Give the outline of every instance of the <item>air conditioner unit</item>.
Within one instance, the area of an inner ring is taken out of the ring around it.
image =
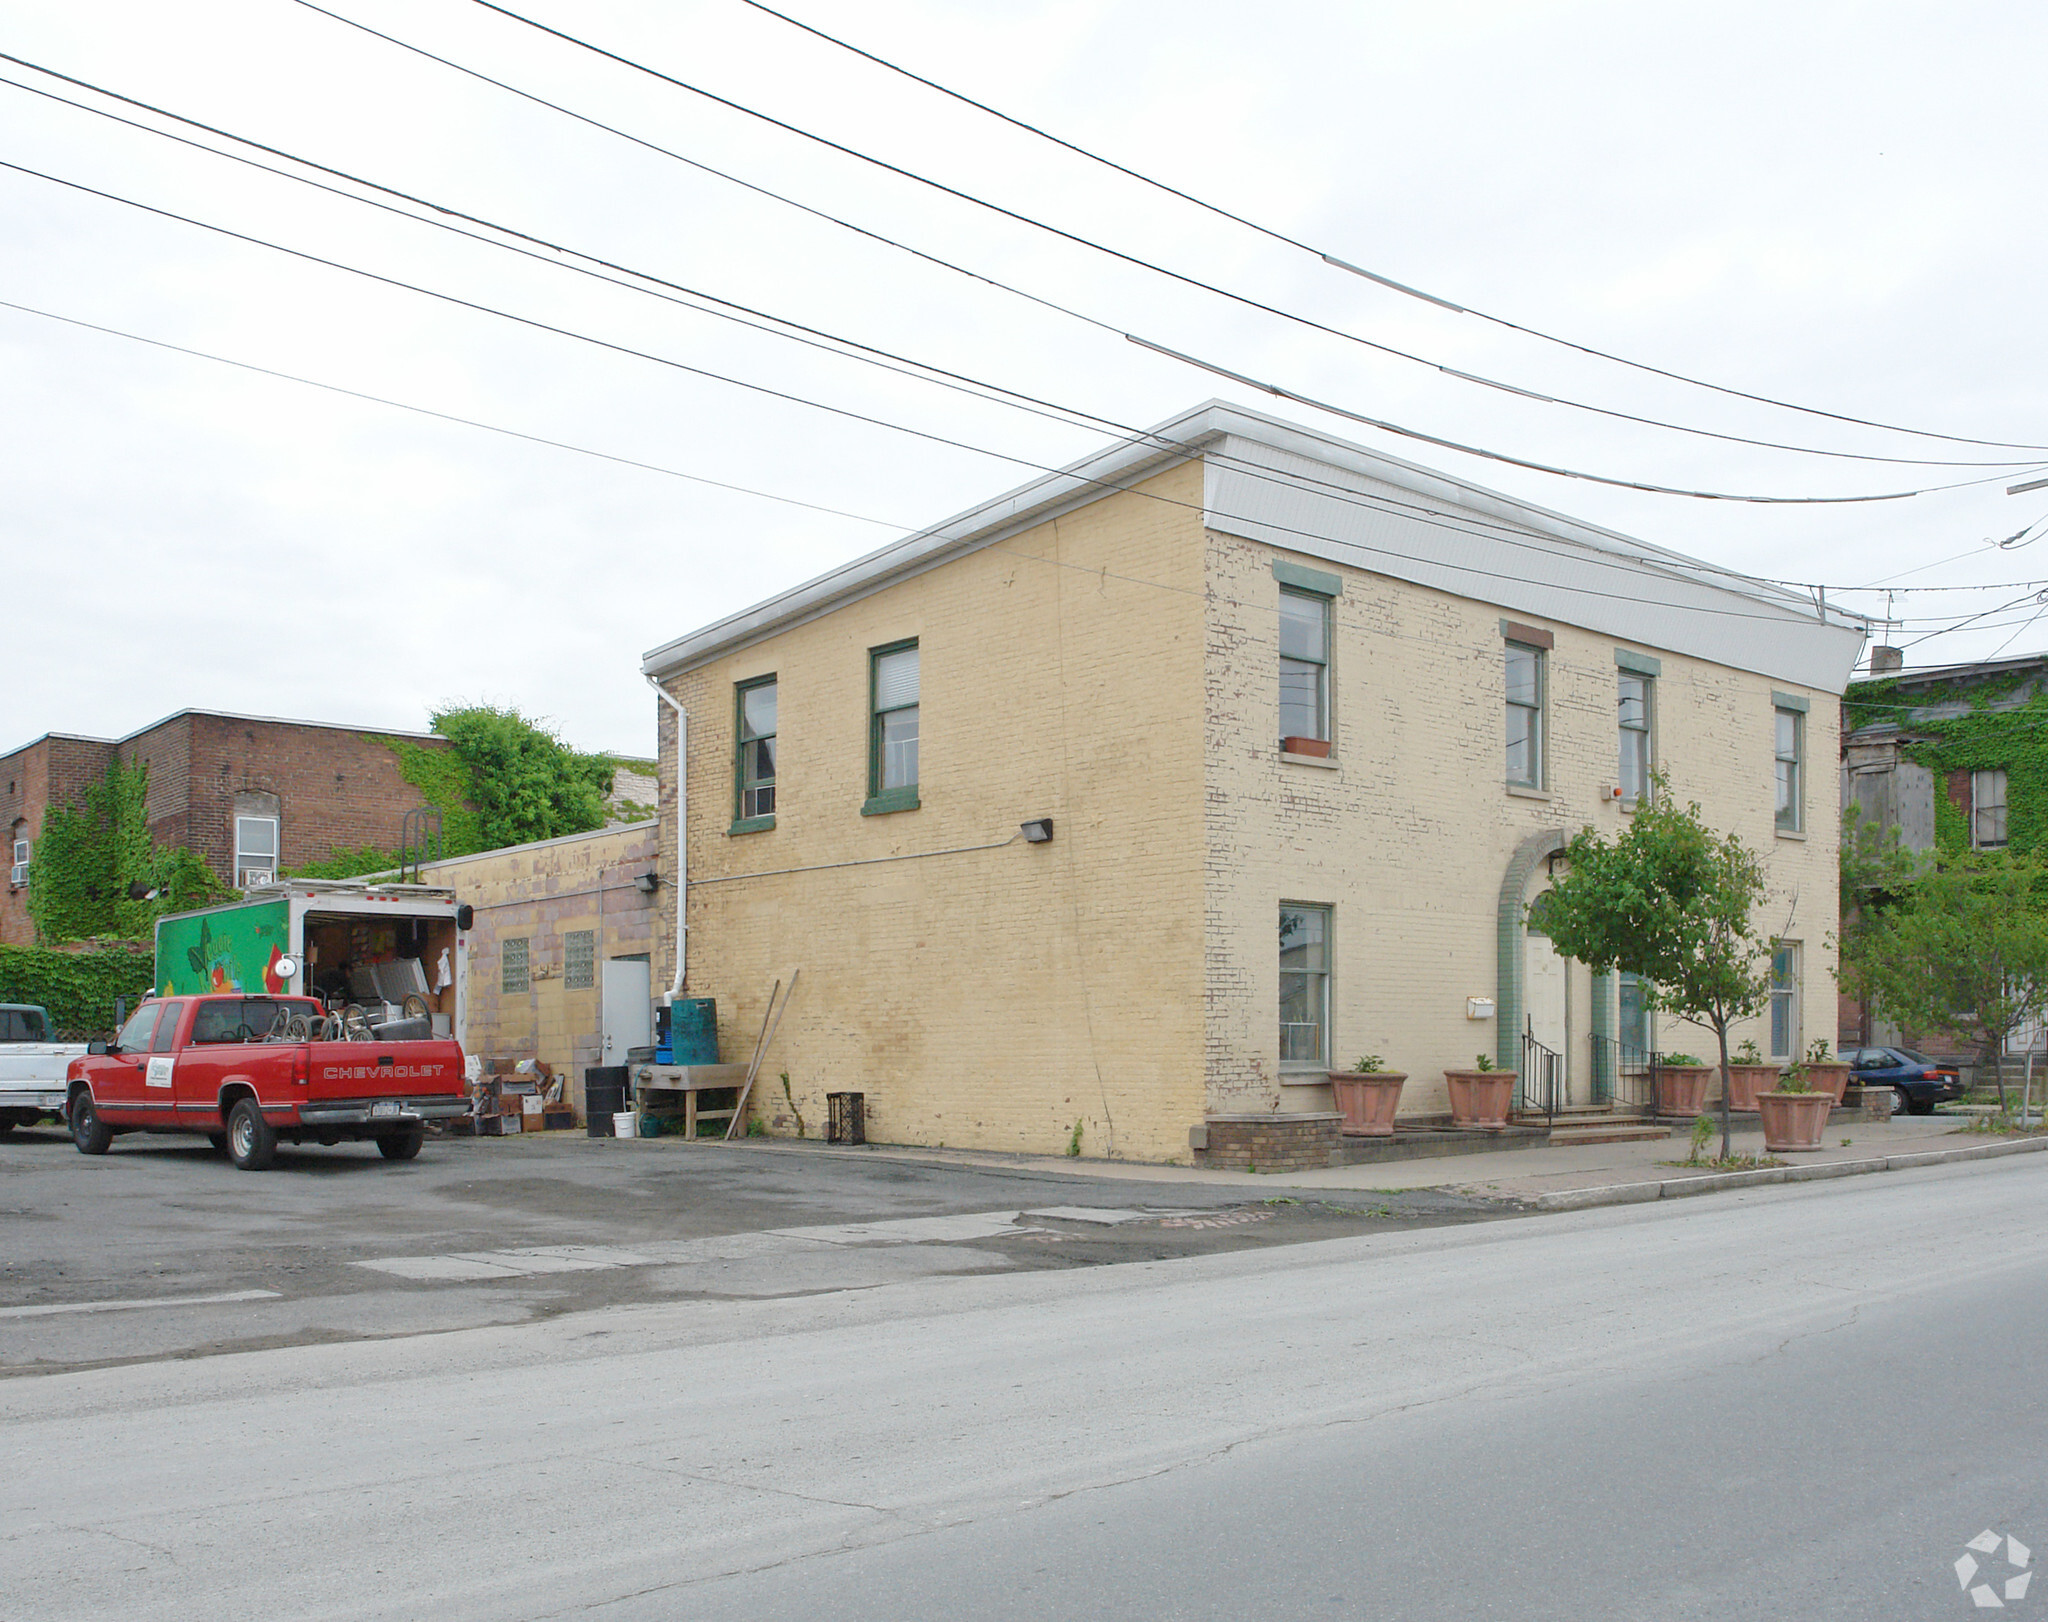
[[[275,880],[274,870],[261,868],[245,868],[238,873],[238,885],[245,890],[271,885]]]
[[[27,864],[19,864],[12,867],[10,871],[10,884],[15,887],[21,887],[27,884],[29,870]]]

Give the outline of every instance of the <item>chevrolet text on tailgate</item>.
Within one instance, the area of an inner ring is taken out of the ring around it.
[[[426,1121],[468,1114],[463,1055],[456,1041],[412,1036],[427,1021],[414,1021],[355,1040],[321,1040],[340,1024],[313,998],[230,994],[147,1000],[105,1048],[70,1062],[65,1104],[73,1139],[83,1154],[105,1154],[116,1137],[133,1131],[202,1133],[244,1170],[269,1167],[279,1141],[324,1144],[370,1139],[388,1159],[407,1160],[419,1153]]]

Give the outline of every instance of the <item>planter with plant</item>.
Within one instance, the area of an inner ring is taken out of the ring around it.
[[[1807,1063],[1796,1063],[1785,1072],[1776,1091],[1758,1093],[1757,1102],[1768,1153],[1818,1150],[1834,1100],[1828,1092],[1813,1089],[1807,1079]]]
[[[1327,1071],[1337,1107],[1344,1117],[1340,1131],[1345,1136],[1392,1136],[1401,1089],[1407,1074],[1386,1069],[1379,1054],[1361,1055],[1351,1071]]]
[[[1657,1115],[1694,1117],[1701,1115],[1714,1069],[1696,1056],[1680,1053],[1661,1056],[1655,1071],[1655,1105]]]
[[[1756,1112],[1758,1093],[1775,1088],[1780,1072],[1780,1066],[1763,1062],[1754,1040],[1744,1040],[1731,1058],[1728,1081],[1728,1101],[1731,1109],[1746,1112]]]
[[[1809,1047],[1806,1057],[1796,1068],[1802,1073],[1806,1086],[1813,1091],[1826,1093],[1834,1104],[1842,1103],[1851,1070],[1849,1063],[1831,1058],[1829,1043],[1824,1039],[1816,1039]]]
[[[1291,735],[1281,738],[1281,748],[1286,753],[1327,759],[1331,752],[1330,740]]]
[[[1501,1069],[1484,1053],[1476,1055],[1474,1068],[1468,1070],[1448,1070],[1444,1072],[1454,1127],[1499,1130],[1506,1127],[1518,1078],[1517,1071]]]

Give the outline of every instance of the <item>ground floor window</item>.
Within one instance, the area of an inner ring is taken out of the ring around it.
[[[1800,943],[1780,941],[1773,947],[1769,999],[1770,1059],[1787,1062],[1798,1056],[1799,1022],[1798,992]]]
[[[1645,996],[1648,986],[1641,976],[1623,971],[1617,977],[1618,1017],[1616,1031],[1617,1040],[1622,1047],[1646,1053],[1650,1050],[1650,1018]]]
[[[1323,1070],[1329,1068],[1329,1033],[1330,907],[1283,902],[1280,911],[1280,1062],[1286,1068]]]

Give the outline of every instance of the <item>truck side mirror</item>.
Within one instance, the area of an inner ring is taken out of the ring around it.
[[[87,1045],[87,1054],[94,1056],[105,1056],[110,1051],[108,1042],[104,1040],[92,1040]]]

